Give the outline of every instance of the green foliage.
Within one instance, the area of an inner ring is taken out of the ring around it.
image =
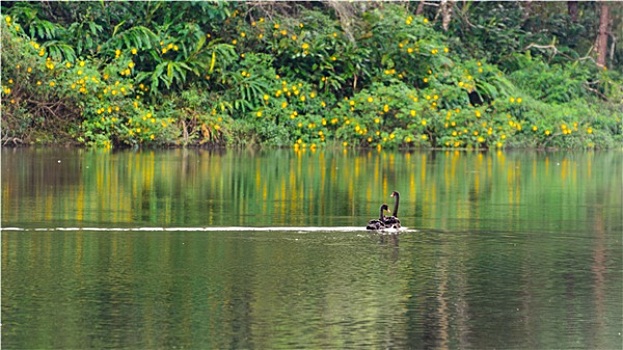
[[[526,91],[531,93],[534,98],[547,102],[558,103],[564,103],[579,98],[587,97],[588,93],[585,85],[590,76],[588,71],[585,66],[578,64],[570,64],[563,66],[555,64],[550,65],[538,59],[534,60],[530,54],[524,55],[517,55],[518,69],[511,73],[509,77],[515,82],[516,86]]]
[[[316,148],[334,141],[346,146],[392,148],[427,147],[462,148],[518,147],[608,147],[620,142],[623,92],[621,71],[598,69],[591,60],[580,58],[585,39],[574,45],[571,33],[587,33],[593,30],[586,18],[574,22],[558,13],[559,4],[535,4],[533,10],[543,14],[526,20],[523,4],[463,3],[455,5],[458,14],[447,34],[429,17],[415,16],[407,5],[388,3],[361,7],[346,5],[350,12],[328,11],[319,4],[250,5],[245,3],[209,2],[140,2],[127,7],[122,3],[71,2],[67,3],[11,3],[3,7],[2,36],[2,95],[3,141],[8,142],[43,142],[68,135],[77,142],[98,147],[129,146],[254,144]],[[583,9],[594,14],[595,6],[581,4]]]

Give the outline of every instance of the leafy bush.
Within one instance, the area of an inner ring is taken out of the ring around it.
[[[457,5],[464,12],[452,24],[449,37],[424,16],[415,16],[406,5],[389,3],[360,6],[343,3],[278,3],[253,6],[243,3],[201,2],[143,2],[130,7],[120,3],[83,3],[11,3],[3,7],[2,36],[2,113],[4,142],[51,142],[60,137],[97,147],[130,146],[257,144],[301,148],[320,148],[333,140],[345,146],[388,148],[432,147],[453,148],[528,147],[609,147],[623,140],[621,123],[623,92],[620,71],[599,69],[589,60],[581,60],[565,29],[580,33],[589,30],[586,22],[575,23],[551,10],[560,5],[535,4],[547,11],[541,23],[523,18],[523,8],[518,4],[468,3]],[[565,44],[549,52],[548,30],[556,31]]]

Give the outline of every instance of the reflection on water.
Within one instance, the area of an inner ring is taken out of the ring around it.
[[[566,230],[573,231],[596,220],[597,214],[607,229],[621,229],[621,153],[494,153],[428,152],[416,153],[334,152],[298,153],[288,150],[264,152],[206,151],[184,150],[105,153],[94,151],[63,151],[11,149],[2,151],[2,222],[4,226],[36,227],[115,226],[359,226],[376,216],[379,201],[394,205],[389,195],[394,188],[402,193],[401,218],[408,226],[441,230],[472,229],[529,229],[537,232]]]
[[[264,152],[214,152],[186,150],[103,153],[86,150],[2,150],[2,226],[19,229],[2,231],[2,344],[4,348],[354,348],[620,348],[622,323],[622,161],[621,152],[539,153],[495,153],[427,152],[417,153],[335,152],[295,153],[289,150]],[[396,235],[378,235],[362,230],[366,222],[377,214],[381,200],[392,206],[391,190],[401,191],[400,220],[413,230]]]

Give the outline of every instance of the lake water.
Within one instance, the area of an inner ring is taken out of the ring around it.
[[[518,349],[621,349],[623,327],[623,152],[419,152],[409,153],[337,151],[230,151],[181,150],[108,152],[59,149],[2,149],[1,195],[2,349],[100,349],[105,348],[278,349],[419,348]],[[364,228],[384,201],[393,209],[392,190],[401,191],[399,216],[406,229],[396,234],[368,233]]]

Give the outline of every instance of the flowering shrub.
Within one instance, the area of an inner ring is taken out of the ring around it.
[[[622,94],[620,73],[598,69],[588,61],[565,64],[546,62],[541,58],[519,53],[505,55],[503,65],[489,60],[497,55],[476,55],[454,38],[448,38],[426,17],[413,15],[408,6],[392,4],[375,5],[352,15],[351,22],[329,11],[320,11],[315,5],[291,4],[252,6],[244,3],[178,2],[152,8],[149,3],[138,3],[131,8],[113,2],[108,16],[96,16],[101,10],[92,3],[63,3],[57,7],[70,7],[64,22],[55,23],[44,11],[36,12],[38,4],[22,3],[10,7],[2,17],[2,141],[17,143],[53,142],[55,138],[70,138],[78,143],[98,147],[128,146],[260,144],[308,149],[334,143],[349,147],[404,148],[421,147],[450,148],[557,147],[608,147],[623,139],[619,105]],[[68,13],[81,13],[89,18],[89,24]],[[20,26],[20,18],[26,19],[25,29]]]

